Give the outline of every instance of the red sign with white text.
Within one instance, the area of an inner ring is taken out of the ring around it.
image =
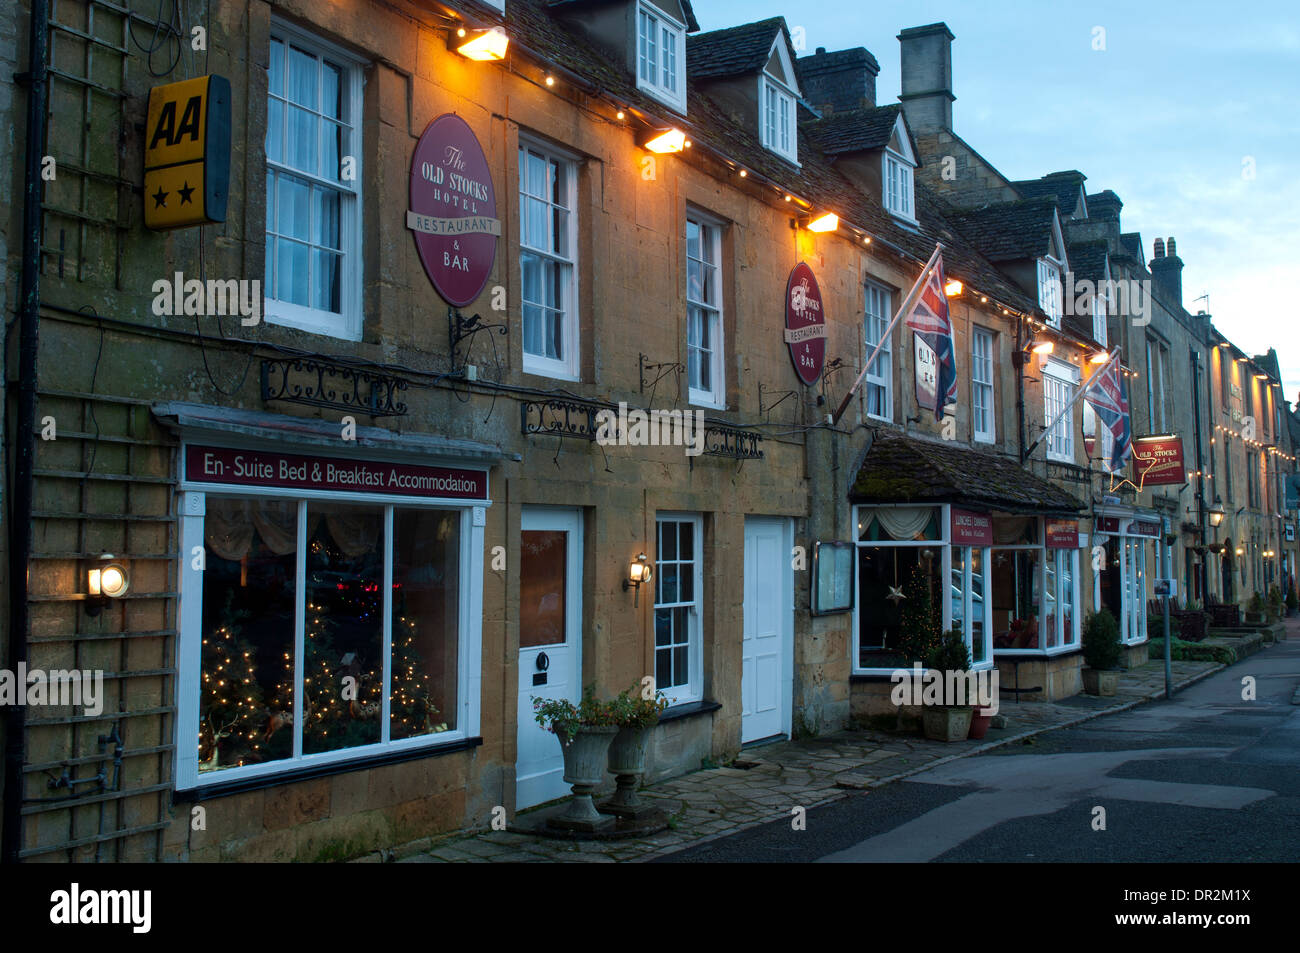
[[[188,445],[185,457],[187,482],[307,490],[322,490],[432,498],[487,501],[487,475],[485,471],[345,458],[337,458],[267,451]]]
[[[786,312],[784,338],[788,346],[796,374],[805,385],[813,385],[821,375],[824,365],[826,341],[826,321],[819,288],[811,267],[802,262],[795,266],[788,279],[786,298]]]
[[[1054,549],[1069,549],[1078,548],[1079,540],[1078,520],[1046,520],[1046,547]]]
[[[1163,485],[1181,485],[1187,481],[1181,437],[1174,435],[1137,437],[1132,441],[1132,460],[1139,487]]]
[[[490,169],[484,152],[468,123],[450,112],[431,121],[417,143],[412,160],[407,227],[413,232],[419,257],[437,292],[453,306],[464,307],[480,295],[492,270],[501,228]]]
[[[953,507],[951,511],[951,546],[974,546],[981,547],[993,545],[993,527],[991,515],[972,512]]]

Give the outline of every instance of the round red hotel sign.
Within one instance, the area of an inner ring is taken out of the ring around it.
[[[788,280],[786,298],[785,337],[796,373],[804,385],[813,385],[821,375],[824,366],[826,329],[825,319],[819,287],[811,268],[801,261],[792,271]]]
[[[460,117],[449,113],[438,117],[429,124],[416,145],[412,161],[407,226],[413,231],[418,254],[427,274],[439,294],[456,308],[468,305],[481,294],[493,267],[500,228],[492,179],[486,157],[470,126]]]

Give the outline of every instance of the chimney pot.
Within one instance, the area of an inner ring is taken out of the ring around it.
[[[1165,245],[1163,239],[1157,237],[1154,242],[1153,259],[1159,259],[1165,257]]]
[[[1176,257],[1176,245],[1174,237],[1169,237],[1167,241],[1167,257]]]
[[[826,52],[826,47],[817,47],[815,51],[816,55],[824,55]]]
[[[880,66],[868,49],[857,47],[828,53],[824,47],[817,47],[815,54],[799,57],[797,64],[800,81],[806,100],[816,108],[827,114],[840,113],[857,109],[875,107],[876,81]]]

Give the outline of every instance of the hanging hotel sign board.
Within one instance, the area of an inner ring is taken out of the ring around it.
[[[1300,473],[1289,473],[1284,475],[1285,501],[1285,509],[1292,510],[1300,509]]]
[[[317,490],[459,500],[486,501],[488,492],[487,474],[485,470],[433,466],[349,458],[340,458],[288,453],[272,450],[248,450],[188,444],[185,454],[185,479],[187,483],[251,486],[297,490]]]
[[[413,232],[417,251],[426,273],[439,294],[454,307],[467,306],[480,295],[492,271],[501,230],[492,178],[486,156],[470,126],[457,115],[448,113],[435,118],[421,135],[413,154],[410,177],[410,203],[406,218],[407,227]]]
[[[811,386],[819,379],[824,366],[826,338],[826,321],[819,287],[811,268],[801,261],[791,272],[787,283],[784,339],[787,344],[795,371],[802,383]]]
[[[1152,520],[1135,519],[1126,527],[1126,535],[1133,536],[1158,539],[1162,534],[1162,527],[1160,522]]]
[[[1173,435],[1135,437],[1132,443],[1132,458],[1137,484],[1142,487],[1165,485],[1182,485],[1187,481],[1181,436]]]
[[[229,80],[219,75],[209,75],[151,88],[148,102],[144,159],[144,225],[150,229],[163,230],[226,221],[231,141],[231,96]]]
[[[993,545],[993,523],[991,515],[972,512],[955,507],[951,508],[951,546],[966,546],[985,547]]]

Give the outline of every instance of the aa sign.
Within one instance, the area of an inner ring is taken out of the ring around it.
[[[162,230],[225,221],[228,193],[231,134],[231,97],[229,80],[221,76],[210,75],[152,88],[150,92],[146,123],[144,163],[144,222],[147,228]]]

